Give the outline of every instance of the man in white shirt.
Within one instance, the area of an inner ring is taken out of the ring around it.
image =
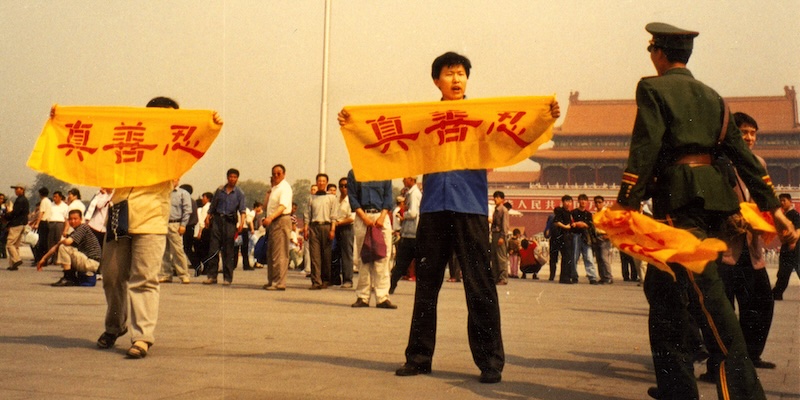
[[[286,277],[289,259],[288,257],[291,226],[292,225],[290,215],[292,207],[292,188],[285,178],[286,171],[284,165],[278,164],[272,167],[271,180],[273,184],[272,189],[265,200],[267,207],[267,215],[262,223],[268,230],[268,250],[269,254],[268,283],[263,286],[264,289],[282,291],[286,290]]]

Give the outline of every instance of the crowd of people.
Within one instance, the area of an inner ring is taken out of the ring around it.
[[[1,194],[4,246],[10,259],[8,270],[18,270],[22,263],[18,250],[27,225],[40,233],[33,249],[35,265],[41,268],[55,263],[65,274],[53,286],[92,286],[101,275],[108,305],[104,331],[97,341],[98,348],[112,348],[117,338],[132,330],[129,358],[144,358],[153,344],[158,311],[158,286],[177,278],[183,284],[191,283],[190,270],[205,275],[204,285],[232,284],[240,255],[244,271],[267,266],[266,291],[285,291],[289,266],[307,271],[310,291],[332,287],[355,288],[354,308],[369,308],[373,296],[376,308],[397,309],[390,299],[402,277],[415,279],[416,287],[405,364],[395,372],[399,376],[430,374],[435,346],[438,296],[449,265],[451,282],[463,282],[467,300],[469,344],[482,383],[500,383],[505,360],[496,285],[507,285],[510,278],[537,277],[543,265],[549,265],[549,281],[554,281],[560,257],[559,284],[578,284],[578,263],[582,260],[589,285],[612,284],[611,244],[605,233],[594,225],[589,197],[564,195],[547,223],[542,244],[509,225],[509,206],[502,191],[493,192],[494,208],[489,210],[487,170],[460,170],[426,174],[419,184],[414,176],[404,177],[401,197],[394,199],[391,181],[360,182],[352,170],[334,185],[324,173],[317,174],[300,228],[286,167],[278,163],[271,168],[271,188],[262,201],[248,208],[234,168],[227,170],[225,184],[192,200],[192,187],[173,180],[145,187],[100,188],[86,208],[76,188],[65,195],[42,188],[32,213],[23,184],[13,185],[16,197],[12,204]],[[758,128],[754,118],[738,112],[731,124],[718,94],[693,78],[686,67],[696,33],[657,23],[646,26],[653,37],[647,50],[659,76],[642,80],[637,91],[638,110],[629,159],[614,209],[640,210],[701,237],[722,237],[730,250],[698,274],[671,263],[672,274],[622,255],[622,280],[641,282],[650,305],[650,337],[657,384],[648,394],[657,399],[697,399],[697,389],[691,363],[702,352],[710,359],[704,379],[717,383],[720,393],[751,399],[765,398],[754,368],[775,368],[760,357],[770,328],[774,300],[781,300],[792,270],[800,274],[796,243],[800,218],[788,194],[775,195],[763,161],[751,152]],[[772,289],[764,267],[764,245],[759,233],[732,220],[742,201],[754,201],[760,209],[772,212],[782,243],[777,284]],[[444,101],[464,100],[472,63],[466,57],[449,51],[434,60],[430,74]],[[176,101],[157,97],[146,106],[178,109]],[[610,204],[601,195],[593,198],[595,212]],[[549,105],[552,119],[560,116],[559,104]],[[337,117],[344,126],[351,116],[343,109]],[[712,153],[728,160],[727,167],[711,158]],[[690,186],[701,180],[710,186],[702,190]],[[652,208],[641,209],[643,202],[652,196]],[[739,304],[738,319],[732,306]]]

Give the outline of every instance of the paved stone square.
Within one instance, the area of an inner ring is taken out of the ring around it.
[[[102,287],[50,287],[62,275],[53,265],[40,272],[30,266],[30,255],[18,272],[5,271],[6,263],[0,261],[0,399],[481,399],[646,399],[646,389],[655,384],[647,336],[647,304],[640,286],[619,279],[612,285],[588,286],[584,277],[579,285],[561,285],[543,280],[513,280],[506,286],[499,286],[503,332],[507,361],[501,384],[481,385],[467,343],[465,297],[460,283],[445,283],[440,296],[438,342],[431,376],[395,377],[394,370],[403,364],[413,302],[414,282],[402,281],[391,300],[400,307],[396,310],[371,308],[351,309],[355,296],[352,289],[307,290],[309,282],[301,272],[289,272],[287,292],[270,292],[260,289],[266,281],[266,270],[236,271],[232,287],[200,285],[201,278],[194,278],[191,285],[162,284],[156,343],[145,360],[127,360],[124,354],[131,342],[128,335],[121,337],[113,350],[99,350],[94,343],[103,330],[105,303]],[[769,399],[800,399],[800,286],[795,276],[782,302],[776,302],[775,320],[763,359],[777,363],[776,370],[758,370]],[[701,398],[716,399],[715,386],[700,382]],[[697,364],[698,375],[706,366]],[[774,282],[775,266],[769,268]]]

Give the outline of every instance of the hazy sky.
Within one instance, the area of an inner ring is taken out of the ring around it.
[[[53,104],[143,106],[151,97],[163,95],[177,99],[182,108],[217,109],[226,123],[210,152],[182,179],[202,192],[224,183],[224,173],[230,166],[241,169],[241,178],[268,181],[270,167],[277,162],[287,165],[287,179],[312,178],[318,170],[321,97],[324,0],[294,0],[68,1],[0,0],[0,112],[3,118],[0,127],[0,192],[10,193],[9,185],[19,181],[32,184],[35,172],[24,166]],[[638,79],[655,73],[645,49],[650,36],[643,30],[646,22],[661,21],[700,32],[689,67],[696,77],[726,96],[783,95],[786,84],[800,89],[800,0],[589,1],[365,0],[332,0],[331,17],[327,160],[326,170],[335,180],[349,169],[349,159],[334,116],[344,105],[430,101],[440,98],[430,76],[430,62],[443,51],[457,51],[471,58],[473,68],[467,94],[472,98],[555,93],[567,114],[569,91],[579,91],[582,99],[632,99]]]

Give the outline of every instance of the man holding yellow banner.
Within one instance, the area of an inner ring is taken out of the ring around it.
[[[154,332],[158,316],[159,300],[158,275],[166,242],[172,180],[186,172],[208,149],[221,128],[222,122],[214,111],[178,110],[178,104],[172,99],[158,96],[149,102],[146,109],[117,107],[53,107],[50,117],[28,161],[30,167],[71,183],[114,188],[113,205],[108,214],[106,242],[101,261],[104,276],[103,285],[107,303],[104,333],[97,339],[97,346],[104,349],[113,347],[117,338],[131,330],[131,346],[126,354],[130,358],[144,358],[154,342]]]
[[[512,164],[526,158],[551,137],[551,126],[561,113],[554,97],[510,99],[464,100],[471,64],[466,57],[449,51],[435,59],[431,71],[432,80],[441,93],[443,102],[390,106],[346,107],[338,114],[357,179],[366,181],[424,174],[416,248],[417,276],[415,299],[405,365],[395,372],[399,377],[430,373],[435,344],[437,303],[445,267],[454,253],[462,268],[467,301],[469,341],[475,363],[481,371],[480,383],[496,383],[500,381],[505,359],[496,286],[490,263],[487,168]]]

